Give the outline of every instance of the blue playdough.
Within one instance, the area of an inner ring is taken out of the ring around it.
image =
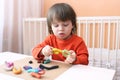
[[[44,61],[43,64],[46,64],[52,62],[50,61],[52,60],[48,59]]]

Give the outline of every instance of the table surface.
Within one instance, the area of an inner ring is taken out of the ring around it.
[[[113,78],[115,74],[115,70],[108,69],[96,67],[81,65],[69,65],[62,62],[56,61],[52,61],[52,62],[48,64],[44,64],[47,66],[56,65],[56,64],[60,66],[59,67],[58,69],[50,70],[46,70],[45,76],[44,74],[40,80],[73,80],[73,79],[76,80],[113,80]],[[3,70],[4,66],[4,62],[6,61],[10,61],[14,62],[16,68],[17,67],[22,67],[26,65],[29,65],[33,67],[36,67],[40,65],[40,63],[36,63],[38,62],[31,56],[24,55],[19,53],[7,52],[2,52],[4,53],[0,53],[0,78],[3,80],[38,80],[40,79],[34,78],[29,74],[31,73],[27,73],[24,69],[22,73],[23,74],[16,75],[11,71],[6,71],[4,68]],[[29,64],[30,59],[31,60],[33,61],[33,64]]]

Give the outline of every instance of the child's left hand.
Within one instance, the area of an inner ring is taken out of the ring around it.
[[[70,52],[70,56],[69,54],[65,61],[65,63],[69,63],[69,64],[74,62],[76,59],[76,53],[72,50],[68,51]]]

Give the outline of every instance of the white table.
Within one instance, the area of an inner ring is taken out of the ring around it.
[[[115,70],[113,70],[102,68],[95,67],[89,66],[79,65],[75,65],[73,66],[66,71],[55,79],[56,80],[113,80],[114,74],[115,74]],[[27,58],[27,55],[17,54],[19,53],[6,52],[2,52],[4,53],[0,53],[0,64],[2,64],[6,61],[13,61],[25,58],[26,56]],[[5,80],[25,80],[23,79],[22,79],[11,76],[1,73],[0,74],[0,79]]]

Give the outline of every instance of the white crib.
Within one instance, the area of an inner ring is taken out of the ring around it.
[[[113,16],[109,17],[77,17],[77,23],[78,27],[77,31],[77,35],[81,36],[85,41],[88,48],[89,54],[89,65],[92,66],[102,67],[106,68],[115,69],[116,71],[115,77],[114,80],[120,80],[120,61],[119,63],[120,57],[120,17],[118,16]],[[45,37],[49,34],[48,31],[46,22],[46,18],[26,18],[28,19],[23,19],[23,53],[26,54],[31,55],[31,51],[34,46],[43,41]]]

